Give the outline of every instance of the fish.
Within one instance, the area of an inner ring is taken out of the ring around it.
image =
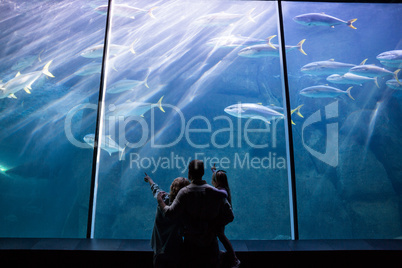
[[[339,84],[353,84],[362,85],[362,83],[364,83],[372,81],[375,83],[378,88],[380,88],[378,84],[377,79],[376,77],[372,78],[373,77],[367,77],[358,75],[351,73],[347,73],[343,75],[336,74],[333,74],[327,77],[326,80],[332,83]]]
[[[30,55],[19,59],[16,63],[12,65],[11,70],[16,71],[16,70],[20,70],[20,71],[27,68],[28,67],[32,66],[34,62],[38,59],[38,56],[34,55]]]
[[[100,63],[94,62],[86,65],[81,68],[74,73],[76,75],[82,76],[86,76],[91,75],[97,73],[101,73],[101,69],[102,65]]]
[[[148,88],[150,88],[149,87],[147,83],[148,73],[146,77],[143,81],[137,80],[124,79],[112,84],[111,86],[106,89],[106,92],[112,94],[120,93],[126,91],[130,90],[134,90],[137,87],[143,84]]]
[[[244,57],[253,58],[270,57],[268,56],[275,57],[279,57],[279,45],[273,44],[271,43],[271,39],[275,37],[277,35],[273,35],[273,36],[268,37],[268,43],[266,44],[253,45],[242,49],[238,52],[238,55]],[[287,53],[288,52],[297,48],[302,54],[307,55],[304,51],[302,47],[302,46],[306,39],[302,39],[296,46],[285,45],[285,49]]]
[[[233,14],[224,12],[209,14],[200,17],[195,20],[194,23],[198,25],[205,26],[224,26],[229,25],[240,20],[241,19],[245,17],[250,21],[255,23],[256,22],[252,16],[251,15],[255,8],[253,8],[244,15],[245,14]]]
[[[337,62],[333,59],[329,59],[331,60],[312,62],[305,65],[301,68],[301,72],[306,73],[304,74],[319,75],[325,75],[338,74],[342,75],[348,72],[349,72],[349,70],[357,65],[353,64],[338,62]],[[364,65],[367,59],[366,59],[359,65]]]
[[[289,45],[285,45],[286,52],[296,49],[298,49],[302,54],[307,55],[307,53],[303,50],[302,46],[304,43],[306,39],[302,39],[297,45],[293,46]],[[275,48],[279,50],[280,46],[277,44],[272,44],[271,42],[272,38],[276,37],[276,35],[274,35],[267,38],[268,40],[268,45]],[[279,51],[277,56],[279,57]]]
[[[300,105],[294,109],[291,110],[291,115],[296,112],[296,113],[299,117],[304,118],[304,117],[300,112],[300,108],[305,104],[302,104]],[[282,107],[271,105],[269,106],[267,106],[267,107],[272,109],[280,113],[284,114],[284,108]],[[291,122],[294,125],[296,125],[293,121],[292,119]]]
[[[300,24],[310,26],[328,26],[332,28],[336,25],[340,25],[344,24],[353,29],[358,29],[351,24],[353,23],[358,19],[353,19],[346,21],[344,21],[338,18],[328,15],[324,13],[309,13],[305,14],[299,15],[293,18],[294,21]]]
[[[113,153],[119,152],[120,155],[119,160],[122,160],[122,157],[126,148],[127,147],[122,148],[112,139],[110,135],[104,136],[103,134],[101,142],[101,149],[102,149],[109,153],[110,157]],[[83,139],[87,144],[94,148],[95,139],[95,135],[93,134],[87,134]]]
[[[238,52],[238,56],[250,58],[259,58],[272,56],[275,57],[279,56],[279,52],[277,49],[272,47],[267,44],[263,44],[261,45],[255,45],[247,47],[242,49]]]
[[[359,65],[361,66],[356,66],[352,68],[351,68],[349,72],[358,75],[369,77],[381,77],[389,75],[393,75],[395,79],[399,84],[400,82],[397,76],[400,70],[400,69],[395,70],[397,71],[392,72],[382,67],[381,67],[374,65]]]
[[[148,10],[134,7],[130,6],[126,4],[114,4],[113,7],[113,15],[115,16],[124,17],[128,18],[135,19],[136,16],[147,13],[150,17],[156,19],[156,18],[152,12],[154,10],[159,7],[153,7]],[[98,14],[106,15],[108,10],[108,5],[102,5],[95,8],[95,12],[100,13]]]
[[[280,119],[284,117],[284,115],[275,110],[263,105],[254,103],[240,103],[238,104],[231,105],[223,109],[226,113],[235,117],[242,118],[249,118],[261,120],[269,124],[271,120]]]
[[[401,68],[402,68],[402,50],[390,50],[392,51],[388,51],[380,53],[376,58],[377,59],[384,65],[388,67]]]
[[[399,84],[397,80],[393,79],[386,81],[386,85],[390,88],[398,90],[402,90],[402,85],[400,83]]]
[[[268,42],[264,39],[260,39],[248,37],[246,37],[239,35],[230,35],[228,36],[223,36],[210,39],[210,40],[205,44],[209,46],[220,47],[232,48],[235,47],[247,46],[259,44],[264,44]]]
[[[337,88],[326,85],[319,85],[317,86],[313,86],[305,88],[300,91],[300,95],[313,98],[335,98],[342,95],[347,94],[353,101],[354,99],[351,94],[351,91],[352,87],[350,87],[345,91],[343,91]]]
[[[99,44],[101,45],[94,45],[87,48],[83,50],[79,55],[85,58],[99,58],[103,57],[104,44]],[[120,45],[112,44],[108,45],[109,50],[108,52],[110,56],[114,57],[115,56],[126,51],[130,51],[132,54],[136,54],[135,50],[134,49],[134,45],[137,41],[139,39],[135,39],[137,40],[134,40],[130,46],[130,47]]]
[[[31,93],[32,85],[42,74],[45,74],[46,76],[54,78],[54,75],[49,71],[49,67],[52,62],[52,60],[45,65],[41,71],[30,72],[26,74],[22,74],[21,75],[19,71],[16,76],[12,79],[5,83],[0,86],[0,99],[8,97],[11,98],[16,98],[15,93],[23,89],[29,94]]]
[[[155,107],[157,107],[163,112],[165,112],[162,106],[162,102],[163,96],[162,96],[157,103],[150,103],[134,102],[128,101],[122,104],[116,105],[113,104],[109,105],[109,109],[106,114],[106,119],[110,121],[110,117],[127,116],[140,116],[142,117],[146,112]]]

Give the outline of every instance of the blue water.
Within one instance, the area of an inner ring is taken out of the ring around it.
[[[196,3],[180,1],[113,1],[105,82],[103,136],[116,142],[119,147],[113,151],[106,147],[100,150],[94,232],[96,238],[150,239],[157,202],[143,179],[145,171],[167,192],[174,178],[187,175],[186,163],[195,158],[204,160],[206,168],[204,179],[210,182],[211,172],[209,168],[215,163],[228,174],[235,218],[225,229],[229,239],[290,239],[290,230],[286,143],[284,120],[274,120],[270,124],[258,119],[237,118],[224,112],[224,108],[239,102],[283,107],[281,64],[279,57],[245,58],[237,54],[243,47],[225,47],[207,45],[212,38],[239,35],[263,40],[273,35],[272,43],[278,44],[276,2],[251,1],[231,2],[215,1]],[[378,79],[379,89],[372,82],[352,86],[354,101],[346,96],[318,99],[301,96],[299,92],[306,87],[328,83],[325,76],[304,75],[299,68],[310,62],[333,59],[339,62],[358,64],[367,58],[367,64],[381,65],[375,57],[382,52],[400,48],[401,5],[284,2],[283,10],[286,45],[295,45],[304,38],[304,55],[296,49],[286,53],[291,109],[303,104],[300,110],[304,118],[292,114],[300,238],[394,238],[401,235],[400,201],[402,193],[399,149],[402,145],[399,138],[401,96],[398,91],[388,88],[385,83],[391,76]],[[31,95],[22,90],[15,93],[17,98],[0,98],[0,119],[2,127],[0,143],[0,183],[3,190],[0,201],[1,237],[85,237],[88,212],[93,149],[84,142],[84,137],[95,132],[100,80],[100,73],[79,76],[73,73],[88,64],[101,64],[103,58],[86,58],[80,55],[83,50],[104,43],[106,16],[95,11],[99,7],[108,1],[91,1],[91,5],[80,1],[7,1],[2,4],[0,67],[3,83],[13,79],[19,70],[22,74],[41,70],[46,63],[53,59],[49,69],[54,78],[43,75],[32,85]],[[309,12],[324,13],[346,20],[357,18],[353,29],[341,24],[334,27],[300,25],[291,18]],[[223,12],[237,15],[229,20],[199,22],[201,16]],[[135,85],[113,94],[108,91],[114,83],[125,80],[135,81]],[[119,11],[121,4],[144,9],[134,18]],[[136,116],[109,116],[123,105]],[[345,91],[349,85],[331,85]],[[147,108],[140,112],[139,103]]]
[[[399,123],[401,116],[400,110],[401,98],[400,92],[386,86],[386,81],[392,79],[392,75],[378,78],[379,89],[372,81],[362,85],[338,85],[329,83],[324,76],[301,75],[300,68],[311,62],[333,59],[339,62],[358,64],[367,59],[366,64],[374,64],[392,71],[397,70],[382,65],[375,57],[382,52],[401,49],[400,18],[401,5],[313,3],[284,3],[284,24],[286,41],[295,42],[305,38],[304,49],[308,56],[289,58],[288,62],[289,84],[292,105],[305,104],[301,109],[306,120],[319,110],[321,118],[319,122],[309,125],[299,124],[293,127],[295,156],[298,209],[301,238],[364,238],[392,238],[399,237],[401,232],[401,197],[400,154],[396,152],[401,148]],[[290,19],[297,15],[311,12],[328,14],[346,21],[357,18],[353,24],[357,29],[352,29],[343,24],[331,28],[320,26],[314,27],[297,24]],[[345,91],[348,87],[353,86],[351,93],[355,101],[346,96],[334,99],[328,98],[319,99],[303,97],[298,94],[304,87],[327,84]],[[337,158],[337,164],[329,165],[323,156],[313,156],[307,149],[324,154],[334,143],[339,147],[331,154],[333,159]],[[336,111],[334,118],[326,111],[331,103]],[[330,124],[335,130],[328,130]],[[327,140],[328,135],[334,139]]]
[[[75,76],[74,72],[86,63],[77,53],[86,48],[90,42],[103,42],[105,29],[106,17],[93,15],[92,11],[94,7],[78,1],[1,1],[1,59],[1,78],[4,83],[14,78],[19,71],[22,75],[41,70],[46,63],[53,59],[48,70],[56,77],[52,78],[43,75],[32,84],[31,95],[22,90],[15,93],[17,99],[7,98],[0,99],[1,142],[0,165],[4,167],[1,173],[1,236],[10,237],[85,237],[92,161],[92,150],[75,147],[66,137],[65,122],[69,111],[78,105],[89,103],[97,104],[100,76],[82,77]],[[80,139],[88,132],[95,132],[96,114],[94,110],[88,109],[77,113],[71,119],[71,132]]]

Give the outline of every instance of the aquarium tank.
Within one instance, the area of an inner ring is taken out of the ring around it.
[[[174,178],[187,176],[187,164],[194,159],[203,160],[205,167],[204,180],[211,184],[212,167],[227,171],[235,220],[226,226],[225,232],[231,240],[347,239],[398,238],[402,236],[402,206],[401,125],[402,79],[401,4],[304,2],[298,1],[207,1],[163,0],[29,1],[1,1],[0,92],[0,237],[17,237],[151,239],[157,202],[144,178],[146,173],[167,193]]]

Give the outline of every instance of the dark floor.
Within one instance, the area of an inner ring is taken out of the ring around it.
[[[232,241],[238,257],[242,263],[241,267],[288,267],[302,264],[308,267],[349,267],[357,265],[363,267],[401,267],[402,255],[402,240],[303,240],[299,241]],[[3,267],[17,267],[15,265],[31,263],[33,268],[45,265],[55,266],[61,264],[72,266],[132,267],[152,267],[152,253],[149,246],[149,241],[143,240],[118,240],[96,239],[25,239],[1,238],[0,243],[0,256],[4,263]]]

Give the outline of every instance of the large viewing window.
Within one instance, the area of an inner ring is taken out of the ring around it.
[[[290,100],[294,107],[303,103],[302,111],[304,118],[302,123],[293,126],[293,142],[295,155],[296,183],[300,239],[324,239],[395,238],[401,236],[401,201],[402,195],[401,156],[398,152],[402,145],[400,138],[400,122],[401,85],[395,79],[402,64],[402,51],[400,30],[402,4],[307,3],[301,2],[283,2],[284,29],[286,42],[292,43],[300,39],[306,39],[303,47],[307,56],[287,59]]]
[[[94,6],[83,1],[1,1],[0,6],[1,20],[0,55],[1,59],[0,72],[0,123],[1,127],[0,146],[0,237],[86,237],[93,150],[82,141],[86,133],[95,133],[96,115],[102,58],[102,53],[96,58],[91,58],[88,48],[94,45],[102,45],[104,40],[106,18],[94,13]],[[107,0],[98,3],[107,4]]]
[[[100,156],[98,189],[95,222],[95,238],[149,238],[153,225],[156,203],[148,184],[143,181],[144,171],[167,192],[175,177],[187,177],[187,165],[193,159],[203,160],[206,168],[204,178],[210,184],[212,173],[210,169],[215,163],[217,168],[227,172],[232,193],[233,207],[236,220],[226,228],[231,239],[290,239],[290,231],[286,154],[286,139],[284,128],[279,52],[274,38],[272,47],[267,45],[267,37],[277,35],[277,2],[233,2],[213,1],[207,2],[165,1],[155,4],[144,2],[141,10],[132,8],[133,12],[127,12],[131,1],[118,1],[112,6],[110,39],[105,102],[104,146]],[[112,53],[116,46],[123,49],[118,53]]]
[[[204,180],[211,184],[212,166],[225,170],[229,180],[235,219],[224,230],[230,240],[256,240],[394,238],[402,236],[401,211],[402,186],[400,160],[401,84],[399,70],[402,66],[401,4],[337,3],[289,1],[154,1],[108,0],[92,1],[9,1],[0,3],[0,57],[2,61],[0,68],[0,237],[27,237],[147,239],[151,237],[157,203],[144,177],[146,172],[166,192],[176,177],[187,177],[187,165],[193,159],[204,160],[205,167]]]

